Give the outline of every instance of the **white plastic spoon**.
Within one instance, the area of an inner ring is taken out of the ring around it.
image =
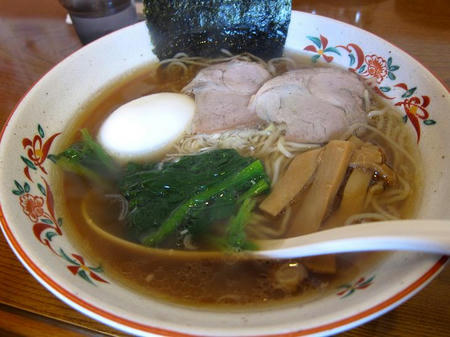
[[[423,252],[450,255],[450,220],[399,220],[395,221],[385,221],[346,226],[285,239],[262,240],[256,241],[259,249],[250,253],[260,257],[279,258],[294,258],[328,254],[367,251],[398,250]]]

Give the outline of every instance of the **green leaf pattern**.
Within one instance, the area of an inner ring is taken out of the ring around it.
[[[38,132],[42,139],[43,138],[45,137],[45,135],[44,131],[41,125],[39,123],[38,125]]]
[[[322,46],[321,40],[319,38],[311,36],[307,36],[307,38],[311,41],[319,48],[323,47]]]

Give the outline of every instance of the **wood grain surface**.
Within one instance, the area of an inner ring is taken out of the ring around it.
[[[9,1],[0,0],[0,126],[2,126],[11,111],[30,86],[58,62],[81,46],[71,26],[65,23],[65,12],[56,0],[42,0],[38,1],[22,0]],[[295,9],[332,17],[355,25],[379,35],[403,49],[423,63],[449,87],[450,83],[450,2],[445,0],[305,0],[292,2]],[[0,336],[128,336],[123,333],[95,321],[70,308],[41,286],[23,267],[9,248],[2,236],[0,242]],[[341,334],[348,337],[375,336],[430,336],[439,337],[450,336],[450,268],[447,267],[431,284],[413,298],[396,309],[373,321]]]

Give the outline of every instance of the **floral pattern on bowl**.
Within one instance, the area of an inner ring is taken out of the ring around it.
[[[437,123],[431,118],[427,108],[430,103],[430,97],[426,95],[419,96],[413,96],[417,90],[417,86],[409,86],[404,82],[391,83],[397,79],[396,71],[400,69],[400,65],[394,65],[392,56],[380,56],[376,54],[370,54],[364,53],[363,49],[357,44],[352,42],[332,47],[328,47],[328,40],[325,36],[321,35],[319,37],[307,36],[307,38],[315,44],[304,47],[303,50],[315,53],[311,58],[311,62],[315,63],[322,57],[328,63],[332,62],[335,57],[344,57],[343,53],[346,52],[349,60],[348,69],[356,73],[361,77],[365,79],[367,84],[372,87],[375,93],[385,99],[395,101],[394,106],[402,106],[405,114],[403,120],[405,123],[409,120],[412,124],[415,130],[417,137],[417,142],[420,142],[421,132],[421,128],[420,119],[426,127]],[[333,53],[337,55],[333,57],[328,53]]]
[[[53,193],[49,184],[44,177],[48,175],[49,168],[45,169],[46,163],[53,164],[55,161],[55,156],[50,153],[51,146],[53,142],[61,133],[56,133],[47,138],[41,125],[37,124],[37,134],[30,138],[22,138],[22,144],[26,155],[20,155],[20,159],[26,164],[23,170],[25,183],[21,184],[17,180],[13,180],[15,188],[11,191],[14,195],[18,196],[18,200],[23,212],[29,219],[33,225],[32,230],[35,238],[42,244],[48,247],[51,252],[71,264],[66,267],[71,273],[94,285],[95,281],[105,283],[110,283],[98,275],[103,272],[101,266],[95,267],[86,265],[84,258],[80,255],[75,253],[70,254],[71,258],[61,247],[55,246],[55,237],[63,236],[62,225],[63,227],[63,219],[55,214]],[[37,192],[38,190],[40,194],[32,194],[31,189]],[[41,182],[35,182],[40,178]]]

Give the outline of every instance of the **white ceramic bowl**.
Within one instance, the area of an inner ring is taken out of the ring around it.
[[[145,298],[119,286],[104,275],[96,262],[82,257],[68,239],[63,227],[64,220],[54,210],[54,196],[48,177],[54,167],[50,154],[64,131],[84,104],[108,84],[134,69],[155,59],[145,23],[140,23],[105,37],[79,50],[60,63],[35,84],[18,105],[5,126],[1,136],[0,160],[0,190],[2,230],[15,253],[28,270],[48,289],[63,301],[93,318],[120,329],[141,335],[159,334],[176,336],[195,335],[238,335],[243,336],[266,335],[318,335],[335,333],[373,319],[403,302],[422,288],[444,267],[447,257],[410,253],[395,253],[374,268],[365,270],[327,296],[305,303],[269,309],[258,309],[232,313],[221,313],[200,309],[190,309]],[[312,61],[337,63],[374,82],[376,91],[389,103],[398,106],[407,124],[414,128],[425,165],[423,200],[417,212],[419,218],[450,218],[450,209],[447,204],[450,197],[450,153],[448,145],[450,140],[448,116],[450,101],[447,89],[420,64],[404,52],[387,42],[369,33],[349,25],[323,17],[294,11],[286,44],[288,48],[307,55]]]

